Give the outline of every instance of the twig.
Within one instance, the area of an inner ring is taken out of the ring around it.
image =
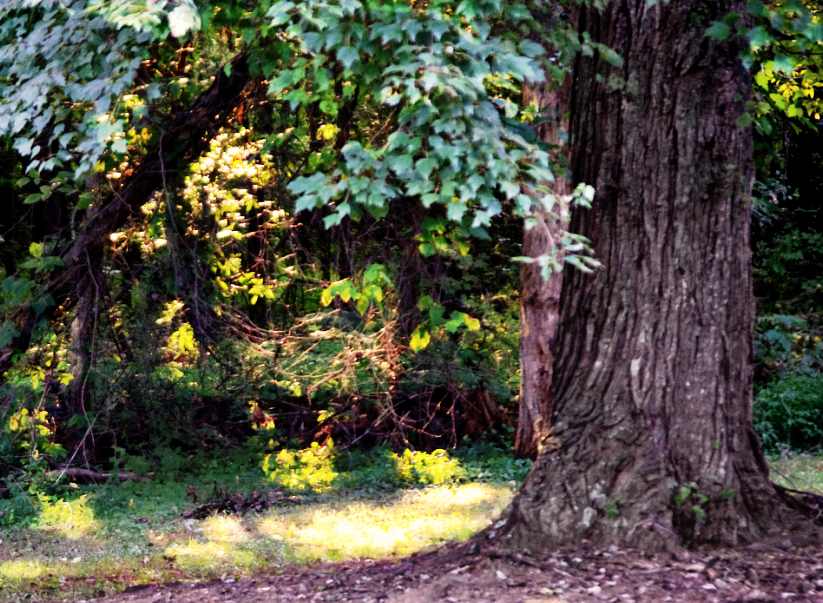
[[[124,480],[128,480],[142,482],[148,482],[147,478],[140,477],[136,474],[132,472],[121,472],[117,473],[93,471],[80,468],[65,468],[60,470],[46,472],[44,475],[49,478],[59,474],[68,476],[72,478],[77,478],[86,479],[92,481],[97,481],[108,480],[115,476]]]

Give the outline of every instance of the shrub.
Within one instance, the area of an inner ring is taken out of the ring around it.
[[[762,389],[757,396],[754,405],[754,426],[761,438],[765,449],[772,452],[785,448],[802,451],[823,445],[823,374],[814,376],[789,376]]]

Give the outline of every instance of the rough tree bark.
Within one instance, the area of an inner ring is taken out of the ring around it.
[[[552,350],[559,319],[559,304],[563,278],[563,272],[553,272],[548,281],[542,277],[540,267],[536,263],[521,265],[520,320],[520,406],[515,441],[515,455],[521,458],[535,458],[539,451],[541,441],[545,434],[552,407],[551,387],[554,357]],[[540,107],[548,107],[548,114],[556,116],[554,120],[537,127],[538,135],[544,142],[558,145],[557,156],[564,154],[564,143],[558,135],[560,130],[568,131],[568,120],[562,117],[567,113],[569,87],[567,83],[551,90],[543,85],[524,92],[524,103],[535,99]],[[536,215],[537,225],[523,233],[522,256],[538,257],[558,248],[556,240],[569,223],[565,212],[558,218],[538,209]],[[558,198],[569,195],[572,188],[566,177],[559,171],[553,187]]]
[[[132,213],[136,213],[152,194],[164,186],[166,168],[182,159],[189,159],[199,156],[208,146],[209,140],[230,118],[235,107],[243,100],[241,94],[251,80],[245,55],[240,55],[232,61],[231,74],[227,76],[221,68],[211,87],[197,98],[190,109],[174,113],[162,126],[161,144],[149,151],[121,188],[84,222],[81,231],[64,248],[60,254],[64,268],[51,274],[46,290],[55,303],[40,313],[29,303],[19,309],[12,318],[17,326],[18,335],[0,349],[0,376],[13,365],[15,353],[28,349],[35,326],[44,318],[49,318],[55,307],[76,302],[81,292],[77,286],[78,282],[84,283],[88,262],[98,262],[109,235],[124,225]]]
[[[710,23],[731,12],[746,14],[743,0],[679,0],[648,5],[645,1],[612,0],[602,12],[581,8],[579,27],[621,54],[625,63],[616,69],[597,57],[581,60],[575,68],[572,93],[573,177],[597,187],[594,209],[574,212],[571,228],[589,237],[604,267],[590,276],[574,270],[565,274],[552,387],[552,430],[529,477],[493,538],[510,546],[538,549],[586,538],[594,542],[660,547],[685,543],[733,545],[803,525],[769,482],[766,465],[751,425],[753,301],[749,243],[750,189],[753,176],[752,131],[736,126],[750,92],[750,79],[739,59],[735,41],[720,43],[704,35]]]

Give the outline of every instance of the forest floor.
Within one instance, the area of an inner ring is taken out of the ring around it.
[[[472,535],[494,520],[509,502],[525,468],[514,474],[507,460],[495,474],[496,483],[468,483],[389,490],[365,483],[359,490],[319,496],[287,497],[267,510],[242,514],[212,510],[200,519],[191,515],[199,506],[185,499],[189,480],[129,482],[80,493],[74,500],[45,504],[29,526],[0,529],[0,602],[94,600],[107,603],[190,602],[335,601],[557,603],[704,601],[823,601],[823,548],[806,547],[797,537],[727,551],[680,551],[654,555],[614,548],[599,550],[585,544],[536,557],[473,549]],[[792,488],[823,491],[823,457],[803,455],[772,459],[774,479]],[[258,473],[223,462],[223,485],[249,489],[261,486]],[[198,493],[222,485],[201,474]]]
[[[96,600],[102,603],[255,603],[289,601],[323,602],[346,601],[400,603],[458,602],[475,603],[579,603],[738,602],[743,603],[789,601],[823,602],[823,551],[818,547],[797,547],[785,539],[775,546],[762,544],[744,548],[700,554],[686,551],[653,555],[613,547],[602,551],[585,546],[562,550],[540,557],[498,554],[493,550],[471,555],[470,544],[461,544],[391,563],[363,562],[319,565],[251,579],[131,587],[123,593]]]

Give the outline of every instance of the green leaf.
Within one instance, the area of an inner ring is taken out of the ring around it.
[[[754,122],[753,118],[751,114],[747,112],[745,112],[738,118],[736,123],[739,128],[744,129],[750,126]]]
[[[377,263],[369,265],[364,272],[363,278],[365,283],[373,283],[385,279],[387,280],[385,274],[385,265]]]
[[[354,62],[359,59],[359,55],[357,49],[349,46],[342,47],[337,50],[337,58],[343,65],[346,69],[350,69]]]
[[[761,70],[756,73],[754,78],[757,85],[765,89],[769,89],[769,77],[765,73],[765,72]]]
[[[434,306],[435,304],[433,298],[429,295],[424,295],[418,302],[418,309],[421,311],[425,311]]]
[[[768,16],[769,11],[765,5],[761,0],[749,0],[748,5],[748,12],[753,15],[763,17]]]
[[[432,158],[422,158],[415,163],[415,168],[421,175],[424,179],[428,179],[435,168],[436,169],[438,167],[438,163],[436,159]]]
[[[422,328],[423,327],[418,327],[412,334],[410,341],[410,348],[415,352],[419,352],[427,347],[430,342],[431,338],[429,331]]]
[[[29,195],[28,195],[24,201],[24,204],[32,204],[37,202],[41,200],[43,197],[42,193],[33,193]]]
[[[803,28],[803,36],[809,40],[819,42],[823,42],[823,23],[818,23],[810,22]]]
[[[326,99],[319,103],[319,107],[322,112],[332,117],[336,117],[338,112],[338,103],[330,99]]]
[[[33,257],[38,258],[42,257],[43,252],[43,248],[42,244],[34,242],[30,244],[29,251]]]
[[[796,105],[797,104],[792,104],[787,108],[786,113],[787,117],[791,118],[798,117],[802,116],[804,113],[803,108]]]
[[[791,74],[795,68],[796,64],[794,60],[788,56],[783,54],[778,54],[774,60],[774,70],[780,71],[784,73]]]
[[[336,212],[323,218],[325,228],[328,229],[338,225],[341,223],[344,216],[337,212]]]
[[[446,323],[446,329],[449,333],[453,334],[457,332],[460,327],[464,325],[467,317],[465,313],[456,311],[451,314],[449,319]]]
[[[435,327],[439,327],[445,322],[443,318],[445,312],[445,308],[438,305],[433,305],[429,310],[429,319],[431,326]]]
[[[4,346],[8,344],[13,338],[20,334],[16,329],[16,325],[11,321],[4,321],[0,327],[0,346]]]
[[[111,149],[114,153],[122,154],[126,154],[128,151],[127,146],[127,142],[125,138],[120,138],[112,144]]]
[[[543,46],[537,43],[527,39],[520,42],[520,52],[529,57],[532,58],[540,56],[546,52]]]
[[[722,41],[727,40],[731,33],[731,28],[727,25],[719,21],[715,21],[711,25],[706,32],[706,35],[715,39]]]
[[[752,29],[747,33],[751,48],[764,48],[770,46],[774,41],[773,37],[764,26],[759,26]]]
[[[421,254],[425,257],[430,257],[436,254],[437,252],[435,248],[431,243],[426,242],[419,245],[419,250]]]
[[[468,208],[466,205],[460,202],[450,202],[447,207],[447,214],[449,219],[455,221],[460,221]]]

